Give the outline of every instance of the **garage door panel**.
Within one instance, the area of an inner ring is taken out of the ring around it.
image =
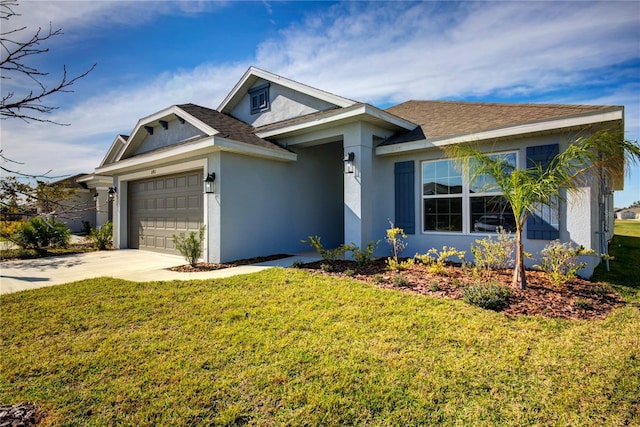
[[[203,223],[202,172],[190,172],[182,174],[162,177],[141,181],[136,181],[129,183],[129,237],[130,247],[178,254],[174,246],[172,236],[183,232],[198,231]]]

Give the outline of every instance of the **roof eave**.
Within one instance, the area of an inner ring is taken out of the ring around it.
[[[467,142],[475,142],[535,134],[540,133],[603,123],[624,120],[623,108],[619,107],[608,111],[582,115],[524,124],[460,135],[447,136],[440,138],[417,140],[376,147],[376,154],[381,156],[398,154]]]

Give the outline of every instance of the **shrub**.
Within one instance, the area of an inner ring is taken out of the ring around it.
[[[515,239],[501,227],[498,228],[497,241],[490,236],[480,240],[475,240],[476,244],[471,244],[471,252],[475,259],[475,264],[476,268],[485,270],[492,269],[504,269],[513,267],[515,246]]]
[[[478,283],[465,288],[463,291],[463,298],[466,303],[486,309],[497,310],[506,305],[511,294],[511,290],[507,287],[498,284],[493,282],[488,283]]]
[[[87,235],[91,235],[89,234],[93,231],[93,227],[92,227],[90,222],[85,220],[82,220],[82,234]]]
[[[578,271],[586,266],[586,263],[578,263],[578,257],[584,255],[589,255],[595,252],[590,249],[586,249],[582,246],[575,247],[569,242],[562,243],[558,240],[554,240],[547,245],[539,252],[542,257],[541,264],[533,266],[548,274],[551,281],[557,286],[564,284],[569,280],[576,277]]]
[[[405,270],[411,268],[415,263],[413,258],[409,258],[403,261],[404,260],[397,259],[393,257],[389,257],[386,261],[387,267],[389,270],[396,271]]]
[[[353,244],[347,246],[347,250],[351,252],[353,257],[356,261],[359,266],[365,266],[370,265],[373,261],[375,259],[373,255],[380,242],[380,241],[375,242],[371,241],[367,245],[366,249],[360,249],[357,245]]]
[[[429,249],[426,254],[417,254],[413,256],[427,266],[427,271],[433,274],[443,274],[446,270],[446,266],[445,261],[452,257],[456,257],[463,259],[467,251],[460,251],[453,247],[443,246],[441,252],[434,248]]]
[[[34,249],[41,251],[49,247],[67,247],[70,239],[71,233],[65,224],[59,222],[47,220],[39,216],[33,218],[26,222],[22,222],[20,226],[12,237],[11,240],[23,249]]]
[[[186,237],[184,233],[172,236],[175,247],[186,259],[189,264],[193,267],[196,265],[202,253],[202,241],[204,237],[205,226],[202,226],[199,231],[198,237],[196,237],[196,233],[192,231]]]
[[[307,240],[301,240],[302,243],[308,243],[316,250],[323,260],[329,263],[333,263],[337,260],[344,256],[347,251],[352,250],[352,246],[348,246],[343,244],[334,249],[327,249],[322,245],[320,236],[309,236]]]
[[[583,298],[577,298],[574,302],[574,306],[579,309],[585,310],[589,310],[593,309],[592,305],[589,302],[589,301]]]
[[[91,229],[88,239],[93,245],[96,249],[100,250],[104,250],[112,244],[113,224],[112,222],[107,222],[100,227],[96,229]]]
[[[407,279],[401,275],[395,275],[393,279],[394,284],[399,287],[408,287],[409,285],[409,283]]]

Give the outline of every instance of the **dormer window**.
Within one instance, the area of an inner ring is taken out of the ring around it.
[[[270,106],[269,97],[269,83],[265,83],[265,84],[255,87],[249,90],[250,102],[250,109],[251,114],[256,114],[265,111],[269,110]]]

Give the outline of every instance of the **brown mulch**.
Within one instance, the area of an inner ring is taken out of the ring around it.
[[[254,264],[291,257],[293,255],[285,254],[277,254],[273,255],[243,259],[227,263],[199,263],[194,266],[188,264],[169,268],[170,271],[183,272],[200,272],[216,270],[238,266]]]
[[[417,264],[406,270],[397,272],[386,270],[385,259],[379,259],[369,266],[361,267],[352,261],[334,261],[328,270],[326,261],[304,264],[302,268],[335,276],[348,277],[367,282],[382,288],[393,289],[440,298],[463,299],[463,288],[469,285],[480,283],[495,282],[510,287],[512,293],[507,305],[501,311],[509,317],[524,315],[536,315],[553,318],[576,319],[603,319],[615,308],[624,305],[622,298],[608,284],[592,282],[581,278],[575,278],[558,287],[549,280],[544,272],[531,270],[526,271],[527,289],[523,290],[511,288],[512,270],[490,271],[475,275],[472,268],[464,268],[458,265],[447,265],[445,273],[438,275],[429,273],[424,265]],[[401,276],[406,280],[399,280],[396,276]]]
[[[28,402],[11,405],[6,405],[0,404],[0,427],[23,427],[34,426],[40,423],[45,418],[47,414],[39,408],[34,403]]]

